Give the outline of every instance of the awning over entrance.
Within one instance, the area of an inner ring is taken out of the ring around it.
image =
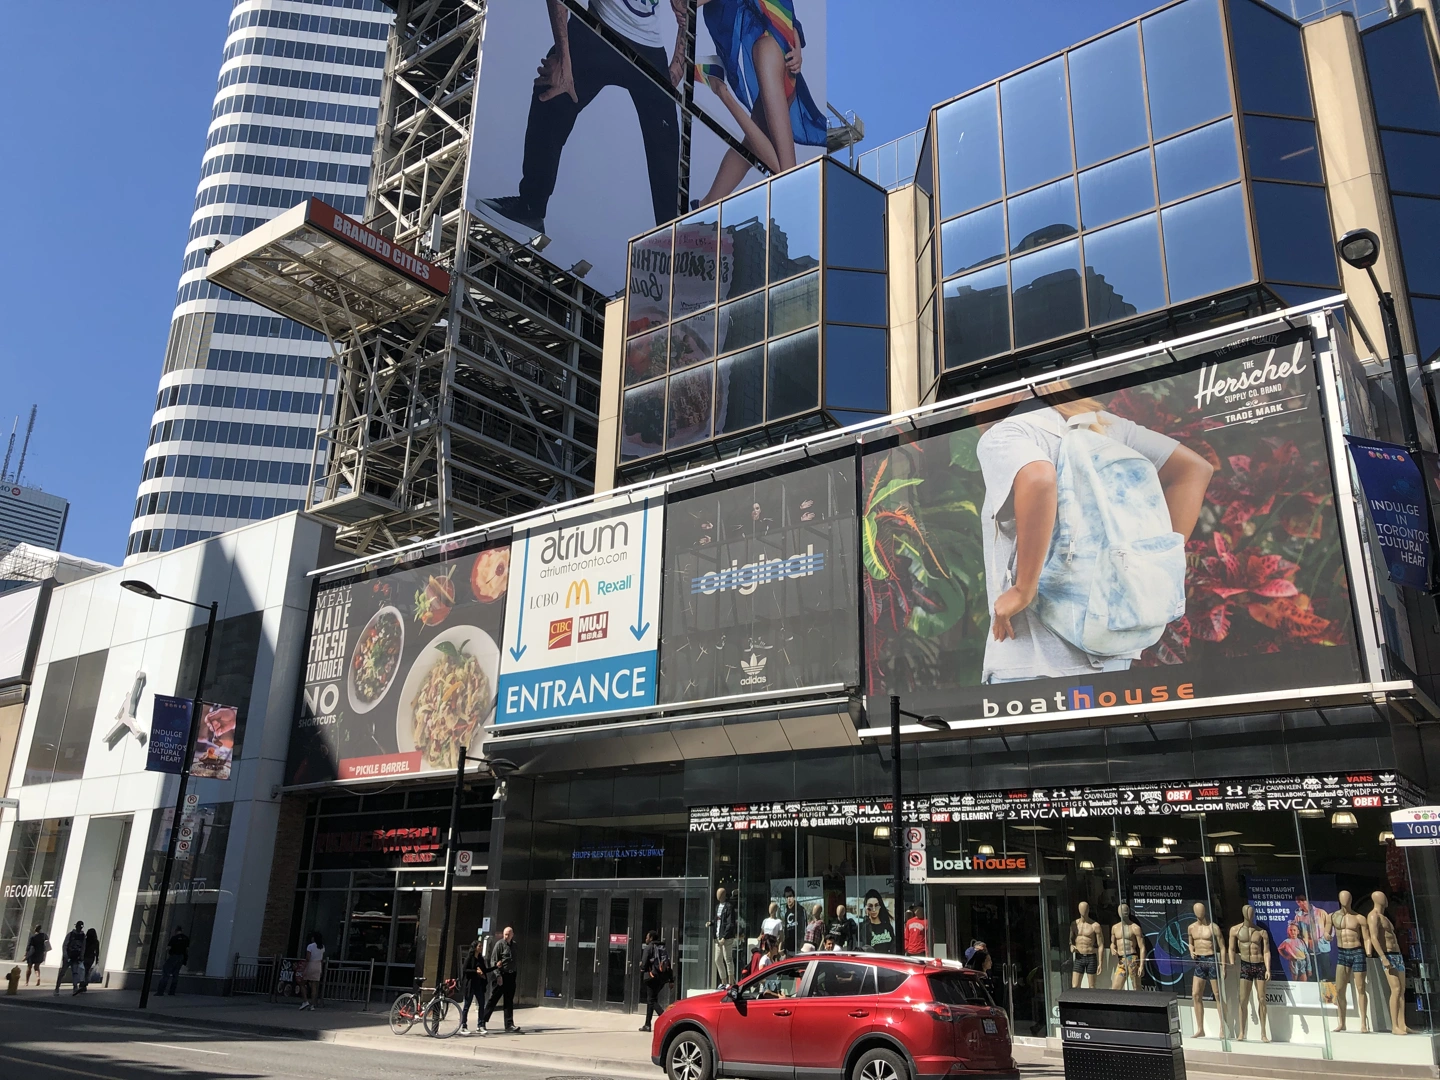
[[[395,244],[314,197],[215,251],[208,260],[207,279],[297,322],[337,338],[356,328],[397,323],[432,311],[436,300],[449,294],[450,273]]]

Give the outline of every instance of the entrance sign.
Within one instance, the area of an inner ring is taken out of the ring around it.
[[[1440,847],[1440,807],[1428,806],[1393,811],[1391,815],[1391,829],[1394,835],[1396,845],[1402,847]]]
[[[1346,436],[1390,580],[1395,583],[1423,590],[1429,587],[1431,553],[1425,506],[1427,495],[1420,467],[1404,447],[1350,436]]]
[[[177,775],[181,772],[188,740],[192,707],[191,699],[156,694],[154,698],[153,716],[147,752],[146,770]]]
[[[497,725],[635,711],[655,703],[661,557],[665,512],[659,491],[596,509],[589,506],[515,534],[511,545],[512,593],[506,610],[495,721]]]

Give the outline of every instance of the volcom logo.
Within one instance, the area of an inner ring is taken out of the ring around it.
[[[764,673],[769,657],[759,657],[756,653],[752,652],[748,660],[741,659],[741,667],[744,674],[740,682],[741,687],[758,686],[764,686],[768,684],[768,676]]]

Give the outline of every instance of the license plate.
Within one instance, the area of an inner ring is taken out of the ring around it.
[[[986,1034],[997,1034],[998,1032],[996,1021],[992,1019],[982,1019],[983,1029]]]

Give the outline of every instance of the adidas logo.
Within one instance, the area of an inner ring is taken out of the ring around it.
[[[760,686],[768,685],[768,676],[764,673],[769,657],[760,657],[752,651],[748,661],[742,658],[741,667],[744,674],[740,682],[741,687]]]

